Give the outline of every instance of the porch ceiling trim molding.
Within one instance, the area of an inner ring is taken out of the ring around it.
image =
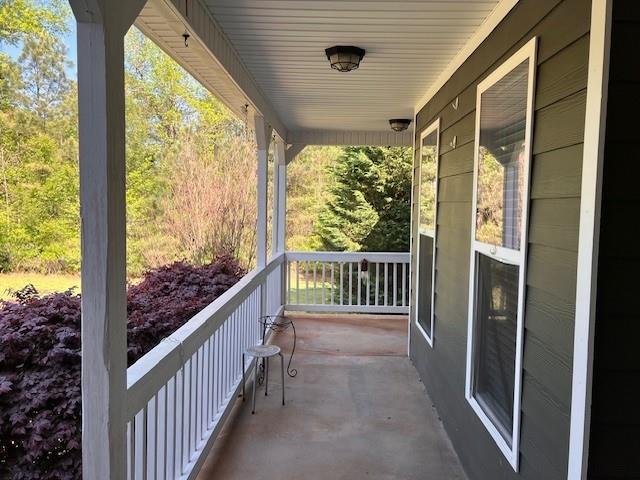
[[[207,8],[198,0],[149,0],[136,20],[135,25],[217,97],[240,118],[244,118],[251,125],[255,113],[260,114],[282,139],[287,138],[287,128],[262,92],[242,61],[239,55]],[[189,35],[187,47],[182,35],[186,31]],[[248,104],[252,111],[247,112],[244,107]]]
[[[411,147],[413,144],[413,130],[409,129],[403,132],[383,131],[352,131],[330,130],[308,130],[290,131],[287,136],[287,143],[292,144],[318,145],[353,146],[357,145],[378,146],[400,146]]]
[[[464,62],[471,55],[517,4],[519,0],[501,0],[500,2],[486,19],[475,33],[441,73],[422,98],[418,102],[415,107],[414,113],[418,113],[447,82]]]

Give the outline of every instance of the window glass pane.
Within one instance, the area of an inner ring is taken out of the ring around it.
[[[483,409],[501,432],[506,441],[511,443],[513,413],[518,298],[519,266],[503,263],[482,254],[477,254],[477,287],[475,321],[475,351],[474,396]]]
[[[427,235],[419,234],[419,266],[418,271],[419,273],[417,298],[418,306],[418,322],[430,338],[431,336],[431,313],[433,289],[432,283],[434,243],[434,239]]]
[[[525,144],[528,74],[528,59],[505,76],[481,95],[479,152],[476,218],[476,239],[481,242],[497,245],[516,250],[520,250],[522,213],[526,177],[525,166],[526,155]]]
[[[423,139],[420,152],[421,156],[420,177],[420,221],[419,225],[420,231],[427,231],[431,233],[435,230],[435,199],[436,177],[437,134],[437,129]]]

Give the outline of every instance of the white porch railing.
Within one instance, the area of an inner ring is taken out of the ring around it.
[[[287,280],[286,289],[286,310],[295,310],[323,312],[390,313],[409,313],[409,253],[333,252],[287,252],[286,257]]]
[[[359,253],[296,252],[279,254],[262,270],[254,270],[129,368],[127,372],[127,467],[129,480],[174,479],[194,479],[241,390],[242,371],[241,354],[244,348],[262,341],[257,319],[264,314],[276,315],[284,309],[333,312],[408,313],[408,253]],[[246,366],[247,372],[255,366],[252,362]]]
[[[240,390],[242,377],[241,352],[245,347],[260,342],[261,338],[257,320],[262,314],[277,314],[282,307],[282,269],[285,254],[279,254],[263,270],[250,273],[129,368],[127,372],[127,464],[129,480],[166,479],[193,479],[223,424]],[[253,361],[246,369],[253,368]]]

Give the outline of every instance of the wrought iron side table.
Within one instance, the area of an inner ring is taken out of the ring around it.
[[[248,355],[257,359],[263,359],[265,363],[264,367],[265,377],[265,395],[268,395],[269,358],[278,355],[281,361],[282,400],[282,405],[285,405],[284,363],[284,358],[279,347],[275,345],[255,345],[246,348],[242,355],[242,390],[243,402],[245,399],[245,356]],[[254,377],[252,403],[252,414],[255,414],[255,401],[256,385],[258,382],[258,362],[256,359],[256,366],[254,372]]]

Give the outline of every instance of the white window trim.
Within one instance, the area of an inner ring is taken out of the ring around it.
[[[417,221],[416,252],[415,301],[414,322],[417,328],[425,338],[429,346],[433,348],[434,334],[435,280],[436,258],[436,241],[438,198],[439,170],[440,122],[440,118],[438,118],[423,131],[420,136],[420,143],[417,157],[413,158],[418,162],[417,175]],[[423,139],[435,131],[436,133],[436,147],[435,158],[436,183],[434,191],[434,230],[420,230],[420,209],[422,155]],[[419,287],[420,263],[420,234],[425,234],[433,238],[432,285],[430,325],[431,336],[424,330],[418,321],[419,313],[419,304],[418,297],[420,293]]]
[[[465,397],[515,471],[519,470],[519,454],[521,411],[522,369],[527,246],[527,231],[528,225],[530,176],[534,97],[537,37],[534,37],[479,84],[477,88],[473,191],[471,226],[471,240],[467,350]],[[525,137],[525,186],[522,216],[520,251],[489,245],[476,241],[476,217],[480,130],[481,94],[491,87],[517,66],[529,59],[528,87]],[[520,265],[519,276],[517,321],[513,420],[511,445],[507,442],[473,395],[474,354],[473,350],[476,283],[476,253],[483,253],[505,263]]]

